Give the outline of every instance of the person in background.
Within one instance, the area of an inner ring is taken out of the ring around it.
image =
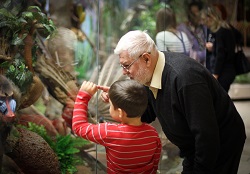
[[[142,122],[152,123],[157,117],[167,138],[180,149],[180,155],[183,159],[183,174],[237,174],[239,164],[246,137],[244,122],[236,109],[234,104],[228,94],[206,68],[195,60],[178,53],[162,52],[158,50],[152,38],[145,32],[138,30],[134,31],[130,31],[121,37],[114,51],[119,57],[120,64],[123,69],[123,74],[128,76],[131,80],[135,80],[146,86],[149,101],[147,109],[141,118]],[[107,94],[109,87],[102,87],[102,98],[106,103],[110,96]]]
[[[237,24],[236,26],[232,25],[229,21],[228,23],[228,18],[227,11],[224,5],[220,3],[216,3],[212,4],[212,5],[216,11],[219,16],[220,14],[221,19],[226,22],[227,22],[230,27],[233,31],[235,36],[236,44],[237,45],[238,43],[238,46],[242,46],[244,45],[244,41],[243,34],[236,28],[238,28]]]
[[[234,63],[235,55],[236,41],[234,31],[231,27],[226,21],[222,20],[221,16],[213,7],[209,7],[206,9],[204,9],[202,16],[205,22],[205,25],[208,27],[209,31],[206,47],[208,54],[207,58],[209,62],[209,66],[206,66],[209,70],[218,81],[227,93],[229,91],[230,87],[234,80],[236,76],[235,68]]]
[[[222,20],[227,21],[227,12],[225,7],[220,3],[213,3],[212,5],[216,11],[220,16]],[[207,50],[206,55],[206,66],[208,70],[212,73],[212,65],[214,65],[215,59],[213,52]],[[212,47],[215,40],[215,34],[210,31],[208,27],[207,29],[207,40],[206,47],[211,50],[212,50]],[[203,20],[202,21],[202,22],[205,26],[206,15],[203,11],[201,14]]]
[[[167,7],[166,8],[162,8],[157,11],[156,18],[156,44],[159,50],[164,51],[175,52],[182,53],[188,56],[189,56],[190,50],[190,44],[188,39],[185,33],[176,30],[176,19],[174,11],[171,8]]]
[[[225,6],[220,3],[213,3],[212,5],[215,9],[219,15],[220,15],[222,20],[227,21],[227,18],[228,14],[227,16],[227,11],[225,7]]]
[[[206,56],[206,48],[205,46],[207,34],[207,30],[205,26],[201,24],[200,20],[200,12],[202,9],[203,8],[201,3],[199,2],[191,2],[188,6],[187,13],[188,21],[180,24],[177,28],[178,30],[183,32],[186,33],[191,45],[190,53],[190,57],[196,60],[200,63],[205,66]]]
[[[95,143],[105,146],[106,150],[107,164],[107,174],[128,173],[139,173],[150,174],[148,173],[156,174],[161,153],[161,142],[157,132],[151,125],[141,122],[141,116],[145,111],[148,102],[147,98],[147,94],[144,86],[133,80],[120,80],[122,81],[117,81],[112,84],[109,91],[110,103],[110,115],[115,121],[120,122],[120,124],[108,123],[100,123],[96,125],[88,122],[87,114],[88,112],[87,106],[90,99],[97,91],[98,87],[97,85],[91,82],[84,81],[81,86],[76,99],[73,114],[72,129],[75,133],[75,134]]]

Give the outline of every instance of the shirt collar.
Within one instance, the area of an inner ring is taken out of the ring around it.
[[[159,51],[159,55],[155,69],[153,73],[152,79],[150,84],[149,88],[152,92],[155,98],[157,97],[158,89],[161,89],[162,87],[161,82],[163,69],[164,69],[165,62],[165,58],[163,53]]]
[[[157,89],[161,89],[161,83],[163,68],[164,70],[165,60],[164,53],[163,53],[159,51],[158,50],[159,54],[159,55],[156,66],[153,73],[152,79],[150,85],[150,87],[157,88]]]

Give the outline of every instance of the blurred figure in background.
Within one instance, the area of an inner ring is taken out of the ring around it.
[[[191,2],[188,6],[187,13],[188,21],[184,23],[182,23],[176,28],[180,31],[181,31],[185,32],[188,37],[189,40],[191,45],[190,53],[190,57],[196,60],[203,65],[205,65],[206,53],[206,49],[205,47],[207,30],[205,26],[200,23],[200,12],[202,9],[202,4],[199,2]]]
[[[221,18],[221,14],[219,14],[213,7],[209,7],[202,12],[202,17],[205,23],[209,30],[208,38],[207,41],[206,46],[208,54],[207,59],[208,61],[207,68],[219,82],[226,92],[228,92],[231,84],[232,84],[235,78],[236,74],[234,66],[235,50],[236,42],[234,32],[230,25],[225,21]]]
[[[225,6],[220,3],[214,3],[213,6],[217,12],[221,17],[222,20],[227,21],[227,11],[225,7]]]
[[[156,18],[156,44],[158,48],[160,51],[164,51],[182,53],[188,56],[189,56],[190,52],[190,44],[187,35],[183,32],[179,31],[175,28],[177,27],[176,17],[174,12],[171,8],[167,7],[165,8],[161,8],[161,9],[157,11]]]
[[[212,71],[215,60],[215,59],[214,55],[212,51],[207,50],[206,55],[206,67],[211,73],[214,71]],[[220,16],[222,20],[226,21],[227,19],[227,12],[225,8],[222,4],[218,3],[215,3],[212,5],[216,11]],[[207,29],[207,41],[206,46],[208,49],[212,49],[213,44],[215,40],[215,34],[210,31],[208,27]],[[205,24],[205,20],[203,20],[203,24]],[[202,14],[203,16],[206,14]],[[202,17],[205,18],[207,17]]]
[[[238,28],[237,25],[235,26],[231,24],[228,20],[228,14],[226,9],[224,5],[220,3],[215,3],[212,5],[217,12],[220,16],[222,20],[228,23],[231,28],[232,29],[233,29],[236,41],[236,44],[240,45],[238,46],[243,46],[244,44],[243,34],[236,28]]]

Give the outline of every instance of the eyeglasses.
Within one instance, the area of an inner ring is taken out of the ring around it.
[[[138,58],[141,58],[143,54],[146,54],[144,53],[142,54],[136,59],[128,65],[124,65],[120,64],[121,67],[128,72],[129,72],[129,68],[138,60],[140,59]],[[149,54],[151,54],[151,52],[146,52]]]

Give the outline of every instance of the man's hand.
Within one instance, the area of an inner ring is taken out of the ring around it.
[[[109,102],[109,96],[108,95],[109,87],[105,86],[102,86],[98,85],[97,87],[98,89],[103,91],[101,95],[102,100],[107,103]]]
[[[217,79],[218,79],[219,76],[215,74],[213,74],[214,78]]]

